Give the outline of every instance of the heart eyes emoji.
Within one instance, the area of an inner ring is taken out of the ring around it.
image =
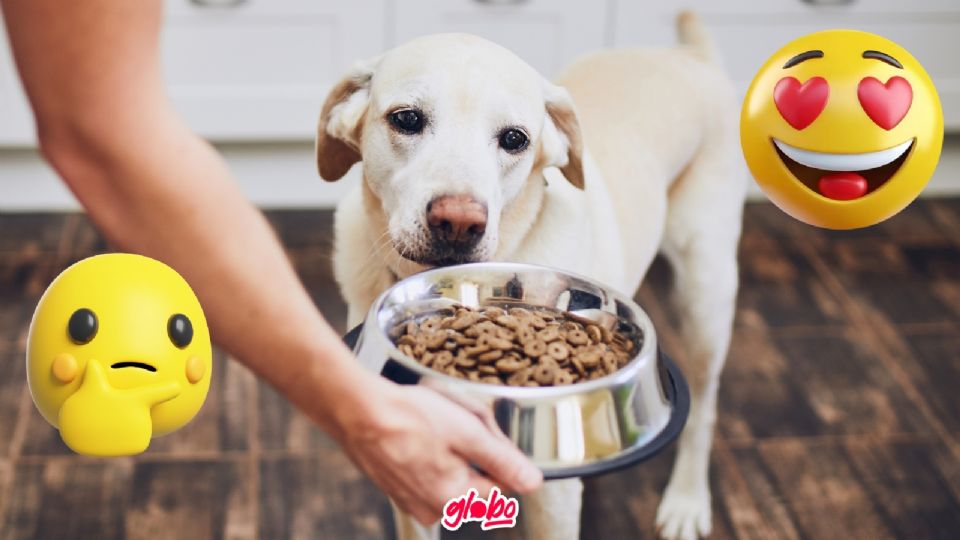
[[[858,98],[865,112],[877,125],[885,130],[891,130],[905,117],[912,103],[912,88],[908,81],[902,77],[896,76],[889,79],[885,85],[877,79],[872,77],[865,77],[858,85]]]
[[[814,77],[802,84],[795,77],[786,77],[779,80],[774,89],[774,102],[782,117],[793,127],[800,131],[808,126],[818,117],[825,107],[829,93],[829,87],[827,81],[821,77]]]
[[[795,77],[786,77],[779,80],[774,89],[774,103],[781,116],[795,129],[802,130],[811,124],[824,110],[829,94],[829,85],[823,77],[814,77],[801,84]],[[890,130],[900,123],[909,110],[912,102],[912,88],[908,81],[902,77],[896,76],[889,79],[885,84],[873,77],[866,77],[858,84],[858,99],[864,111],[873,122],[885,130]]]

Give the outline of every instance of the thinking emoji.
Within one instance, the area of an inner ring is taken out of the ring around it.
[[[28,384],[36,406],[47,421],[59,429],[63,441],[77,453],[100,456],[132,455],[145,451],[152,437],[170,433],[187,424],[202,406],[210,385],[212,354],[208,328],[198,300],[184,279],[171,268],[148,257],[120,253],[94,256],[68,267],[52,282],[40,300],[30,326],[27,351]]]

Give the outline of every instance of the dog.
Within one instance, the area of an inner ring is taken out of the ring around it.
[[[731,336],[738,282],[737,254],[746,181],[739,159],[736,98],[731,84],[720,66],[714,47],[697,16],[683,12],[678,18],[679,47],[660,50],[611,50],[579,58],[553,84],[505,48],[471,35],[443,34],[418,38],[353,67],[331,91],[321,110],[316,147],[319,174],[327,181],[339,180],[356,162],[362,162],[363,181],[338,204],[335,217],[334,272],[348,307],[348,324],[359,324],[377,296],[398,280],[431,267],[479,261],[530,262],[583,274],[625,292],[636,291],[656,254],[662,252],[675,273],[675,301],[681,320],[685,366],[693,397],[689,420],[679,440],[677,458],[656,517],[660,533],[666,539],[690,539],[710,534],[711,506],[708,475],[719,379]],[[582,483],[576,479],[549,482],[522,501],[525,526],[535,538],[576,538],[579,534]],[[397,512],[397,533],[401,539],[437,537],[438,531]]]

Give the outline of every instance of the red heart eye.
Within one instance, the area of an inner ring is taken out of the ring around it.
[[[907,113],[912,103],[912,88],[907,80],[898,76],[889,79],[886,84],[881,83],[878,79],[871,77],[864,78],[858,85],[858,98],[865,112],[877,125],[886,130],[890,130],[900,123]]]
[[[776,107],[784,119],[797,130],[802,130],[811,124],[825,108],[829,92],[829,85],[823,77],[814,77],[802,84],[795,77],[786,77],[778,81],[774,89],[774,100]]]

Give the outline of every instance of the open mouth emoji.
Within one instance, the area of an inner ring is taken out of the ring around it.
[[[835,200],[854,200],[874,191],[886,183],[901,167],[906,160],[914,144],[912,139],[888,149],[871,152],[845,154],[816,152],[795,147],[773,138],[773,143],[781,159],[795,178],[808,188],[828,198]]]
[[[919,195],[937,167],[943,139],[943,120],[939,97],[926,71],[908,51],[881,36],[854,30],[830,30],[802,36],[775,53],[760,69],[747,91],[740,117],[741,147],[750,170],[765,195],[784,212],[808,224],[833,229],[854,229],[874,225],[898,213]]]

